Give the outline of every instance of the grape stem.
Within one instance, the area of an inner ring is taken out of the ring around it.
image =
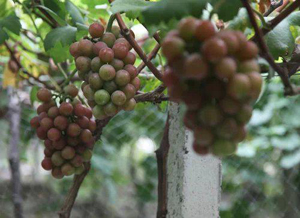
[[[110,16],[107,26],[106,30],[107,32],[111,32],[112,27],[113,23],[116,18],[116,17],[114,14]]]
[[[294,88],[290,82],[289,79],[288,74],[286,74],[284,70],[278,65],[275,62],[268,49],[263,37],[263,31],[259,28],[253,11],[251,6],[248,1],[249,0],[241,0],[248,13],[249,18],[252,25],[255,31],[255,38],[258,45],[260,49],[261,56],[268,62],[273,69],[277,72],[281,79],[285,88],[285,95],[294,95],[298,93],[296,92],[295,92]]]
[[[61,87],[63,87],[69,83],[75,75],[77,71],[75,68],[71,73],[61,85]]]

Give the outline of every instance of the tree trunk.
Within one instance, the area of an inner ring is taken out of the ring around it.
[[[15,89],[9,86],[8,91],[8,99],[9,97],[8,106],[8,117],[10,128],[10,136],[8,152],[8,160],[10,165],[11,177],[12,198],[14,206],[14,213],[16,218],[23,218],[22,203],[21,184],[20,171],[19,156],[19,152],[18,147],[20,139],[20,122],[21,110],[20,101]]]
[[[169,143],[170,145],[167,162],[167,218],[215,218],[219,217],[219,206],[221,191],[221,160],[210,155],[202,157],[194,153],[192,149],[193,136],[191,132],[186,130],[183,126],[180,116],[180,107],[176,104],[170,102],[169,111]]]

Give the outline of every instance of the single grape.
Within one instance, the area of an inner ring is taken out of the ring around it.
[[[124,43],[127,47],[129,51],[133,48],[132,47],[130,44],[125,38],[121,37],[122,38],[118,38],[115,42],[115,44],[120,43]]]
[[[38,116],[33,117],[30,121],[30,124],[32,128],[37,129],[40,125],[40,124]]]
[[[221,38],[225,43],[227,47],[228,51],[228,54],[232,55],[238,51],[240,45],[239,40],[234,31],[228,30],[223,30],[217,33],[217,37]]]
[[[96,22],[92,24],[89,27],[89,32],[93,39],[94,38],[100,38],[102,37],[104,33],[104,29],[103,25],[99,24],[101,23]]]
[[[83,152],[82,156],[84,161],[85,162],[89,162],[91,160],[93,153],[91,150],[87,149]]]
[[[114,81],[115,79],[115,82],[117,85],[122,87],[123,86],[127,85],[130,81],[131,77],[130,79],[130,74],[125,70],[120,70],[116,72],[116,75]]]
[[[211,126],[215,126],[219,124],[222,120],[223,118],[222,114],[220,110],[217,106],[213,105],[206,105],[199,113],[199,120],[205,125]]]
[[[77,70],[81,72],[82,73],[86,73],[90,71],[91,69],[91,59],[87,57],[81,56],[77,58],[75,62],[75,63]]]
[[[110,95],[106,90],[102,89],[100,90],[98,90],[97,93],[96,91],[94,96],[95,102],[99,105],[103,105],[107,104],[110,100]]]
[[[131,80],[132,80],[137,77],[138,73],[137,68],[134,66],[130,64],[128,64],[124,67],[124,71],[125,69],[130,75]]]
[[[40,126],[46,131],[47,131],[54,126],[53,121],[51,118],[46,117],[42,119],[40,123]]]
[[[55,166],[60,166],[66,161],[62,158],[61,153],[60,151],[55,151],[57,152],[54,152],[51,158],[52,164]]]
[[[75,105],[74,109],[74,113],[77,117],[81,117],[85,116],[85,108],[82,104],[78,104],[76,105]]]
[[[112,101],[115,105],[120,106],[124,105],[127,99],[125,94],[124,93],[124,92],[118,90],[116,91],[113,93],[112,92],[111,99]]]
[[[94,90],[98,90],[102,88],[104,81],[100,78],[99,73],[94,73],[89,77],[89,81],[90,87]]]
[[[234,137],[233,140],[234,141],[237,143],[238,143],[246,139],[247,135],[246,127],[243,125],[239,126],[238,127],[237,132]]]
[[[123,61],[122,61],[118,59],[113,59],[111,63],[110,61],[110,65],[113,66],[116,71],[123,69],[124,65]]]
[[[223,112],[227,114],[232,115],[236,114],[239,111],[240,107],[240,103],[237,101],[227,96],[228,97],[226,97],[220,101],[220,107]]]
[[[241,73],[247,73],[256,72],[260,72],[260,68],[259,65],[255,59],[249,59],[251,60],[242,61],[244,62],[239,62],[238,68],[238,72]]]
[[[211,62],[215,63],[222,59],[222,58],[226,56],[227,52],[227,47],[224,41],[221,39],[215,37],[209,39],[204,42],[202,47],[201,51],[204,57]]]
[[[67,163],[66,162],[63,166],[62,164],[61,170],[62,174],[66,176],[69,176],[74,174],[75,173],[75,169],[71,164]]]
[[[67,146],[61,151],[61,155],[64,159],[68,160],[72,159],[75,155],[75,151],[74,148],[70,147],[71,146]]]
[[[63,89],[66,94],[72,96],[70,97],[74,98],[78,95],[78,91],[77,87],[73,84],[70,84],[66,86],[65,85],[64,89]]]
[[[106,81],[104,84],[103,89],[104,89],[110,94],[111,94],[118,89],[117,85],[116,84],[113,80],[109,81]]]
[[[103,65],[99,57],[94,57],[91,62],[91,70],[94,72],[99,72],[100,67]]]
[[[80,137],[81,141],[85,143],[86,143],[90,142],[93,138],[93,136],[90,130],[86,129],[85,129],[81,132]]]
[[[103,48],[107,48],[108,47],[105,43],[100,41],[100,42],[95,43],[93,46],[93,52],[95,56],[98,56],[101,49]]]
[[[59,111],[58,107],[54,106],[52,107],[48,110],[48,114],[47,114],[49,117],[54,119],[55,118],[59,115]]]
[[[129,83],[135,86],[136,90],[139,90],[141,85],[140,79],[137,77],[135,78]]]
[[[51,140],[47,139],[46,138],[44,142],[45,148],[46,148],[50,150],[54,150],[52,149],[54,148]]]
[[[68,116],[72,115],[73,111],[73,107],[72,104],[65,102],[63,102],[59,107],[59,112],[61,115]]]
[[[41,88],[37,93],[37,97],[40,101],[45,102],[50,102],[52,98],[51,90],[50,92],[49,90],[45,88]]]
[[[44,169],[48,171],[52,170],[52,163],[50,158],[45,157],[42,162],[41,164],[43,168]]]
[[[134,65],[134,64],[136,60],[136,55],[134,53],[130,52],[128,52],[126,56],[123,60],[124,64],[126,65],[131,64],[129,65]]]
[[[79,57],[81,54],[82,56],[81,52],[78,47],[79,43],[80,42],[75,42],[71,44],[69,50],[70,54],[75,58]]]
[[[78,167],[81,166],[83,163],[83,158],[79,155],[75,155],[73,159],[72,158],[71,163],[74,167]]]
[[[125,93],[123,94],[125,94],[127,99],[130,99],[134,97],[136,93],[136,89],[132,84],[128,84],[122,88],[121,91]]]
[[[189,79],[192,79],[201,80],[207,77],[208,75],[209,67],[206,61],[198,54],[195,53],[190,55],[185,59],[184,66],[184,76]]]
[[[78,50],[82,53],[83,56],[90,57],[93,55],[93,44],[90,40],[86,39],[81,39],[79,42],[78,46]]]
[[[261,76],[260,73],[256,72],[252,72],[248,74],[247,74],[250,80],[251,86],[250,97],[251,95],[252,99],[256,100],[259,96],[261,92],[263,81]]]
[[[247,60],[252,59],[256,57],[257,57],[259,50],[257,46],[254,42],[250,41],[247,41],[240,49],[237,53],[236,56],[239,60]]]
[[[39,139],[44,140],[47,138],[47,131],[45,131],[42,127],[38,127],[36,130],[36,133]]]
[[[46,112],[43,112],[38,115],[38,117],[40,123],[42,119],[49,116],[47,114]]]
[[[62,173],[60,168],[59,167],[55,167],[52,171],[53,172],[51,172],[53,177],[57,179],[62,179],[64,176]]]
[[[185,48],[185,43],[181,38],[177,37],[169,37],[165,39],[162,44],[162,52],[166,58],[170,61],[174,60],[174,59],[183,55]]]
[[[117,114],[118,112],[118,108],[114,103],[110,102],[109,103],[104,106],[103,105],[103,109],[104,113],[108,116],[113,116]]]
[[[95,118],[101,120],[102,120],[106,118],[107,118],[107,117],[104,111],[102,106],[96,105],[93,109],[92,111]]]
[[[83,129],[85,129],[89,127],[89,119],[87,117],[83,116],[83,117],[78,118],[76,121],[77,124]]]
[[[125,111],[130,111],[134,110],[135,106],[136,106],[136,102],[134,98],[131,98],[130,100],[125,103],[122,107]]]
[[[61,137],[61,133],[58,129],[54,128],[50,128],[52,129],[49,129],[47,133],[47,137],[52,141],[58,141]]]
[[[246,98],[249,94],[251,90],[251,82],[248,76],[244,74],[235,74],[230,80],[227,86],[227,91],[230,96],[236,99],[240,99],[239,100]]]
[[[104,80],[104,81],[108,81],[114,79],[115,75],[116,75],[116,71],[115,70],[111,65],[106,64],[102,66],[99,71],[100,78]]]
[[[51,150],[47,148],[46,149],[45,147],[44,152],[45,157],[51,157],[53,153],[53,150]]]
[[[93,120],[89,120],[88,129],[92,132],[94,132],[97,128],[96,122]]]
[[[85,116],[89,119],[93,118],[92,117],[92,112],[90,108],[85,107]]]
[[[67,144],[65,139],[64,138],[60,138],[58,141],[54,141],[53,143],[53,147],[57,150],[62,150]]]
[[[62,131],[66,130],[66,129],[68,125],[68,119],[66,117],[62,116],[57,116],[54,120],[54,126],[58,129]]]
[[[209,148],[206,146],[202,146],[204,145],[199,144],[195,141],[194,140],[193,146],[193,150],[199,155],[203,156],[209,154]]]
[[[85,169],[84,165],[82,165],[80,166],[75,168],[75,175],[81,175],[83,173]]]
[[[121,59],[121,60],[125,58],[127,55],[129,51],[127,46],[125,45],[127,44],[121,43],[118,43],[114,44],[112,48],[115,56],[117,59]]]
[[[109,48],[105,48],[101,49],[99,53],[99,57],[101,61],[101,62],[105,63],[109,63],[114,59],[115,55],[113,49]]]
[[[236,118],[239,123],[245,124],[249,122],[251,118],[253,109],[250,105],[243,105],[240,109],[238,113],[236,114]]]
[[[217,132],[216,130],[217,135],[221,137],[222,138],[227,139],[231,139],[237,132],[238,126],[236,121],[232,118],[226,118],[217,128]]]
[[[216,30],[213,24],[208,20],[202,20],[204,21],[197,22],[195,33],[196,38],[200,41],[202,42],[211,38],[216,34]]]
[[[186,41],[191,41],[193,40],[195,36],[196,30],[199,24],[199,21],[196,19],[192,17],[188,17],[181,20],[178,25],[178,29],[180,37],[184,39]]]
[[[116,40],[116,36],[115,38],[114,34],[108,32],[104,33],[104,34],[102,38],[102,41],[110,48],[112,48]]]
[[[94,100],[94,92],[90,86],[91,85],[86,85],[84,88],[83,93],[85,97],[89,100]]]
[[[233,58],[227,57],[220,60],[220,61],[216,63],[214,71],[215,71],[216,76],[220,79],[229,79],[235,74],[237,70],[237,66],[236,62]]]
[[[67,135],[73,137],[79,136],[81,132],[82,129],[81,129],[79,125],[75,123],[71,123],[71,125],[70,123],[67,129]]]

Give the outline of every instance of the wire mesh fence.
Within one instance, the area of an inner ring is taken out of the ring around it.
[[[236,155],[224,158],[222,162],[223,166],[222,197],[220,204],[220,217],[225,218],[300,218],[300,194],[299,153],[300,143],[298,130],[300,126],[297,121],[293,121],[298,117],[297,107],[299,103],[299,98],[285,99],[276,91],[282,88],[275,82],[267,87],[266,93],[257,105],[252,119],[248,127],[249,131],[247,141],[241,144]],[[154,152],[159,145],[162,135],[167,114],[166,105],[160,107],[148,104],[139,106],[133,113],[124,112],[119,114],[105,127],[102,138],[95,147],[92,162],[92,169],[84,182],[73,210],[72,217],[134,218],[155,218],[157,181],[156,162]],[[24,106],[22,112],[20,154],[24,217],[55,217],[60,208],[72,182],[71,178],[60,180],[53,179],[48,173],[41,169],[40,162],[43,157],[43,145],[34,135],[28,124],[28,120],[32,117],[34,112],[30,107]],[[11,137],[9,125],[6,119],[2,118],[0,122],[1,129],[0,134],[0,217],[6,218],[13,217],[13,209],[9,165],[7,159],[7,150],[9,137]]]

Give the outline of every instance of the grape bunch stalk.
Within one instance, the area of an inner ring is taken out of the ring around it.
[[[38,116],[33,117],[30,122],[31,126],[36,130],[37,137],[44,141],[45,148],[44,151],[45,156],[41,164],[44,169],[48,171],[52,171],[52,176],[58,179],[75,174],[80,174],[85,170],[84,163],[90,161],[92,156],[92,151],[95,141],[93,137],[93,134],[96,129],[96,122],[92,118],[92,112],[90,108],[84,106],[80,101],[75,98],[78,94],[78,89],[72,84],[65,86],[63,94],[56,94],[45,88],[41,88],[37,93],[37,97],[42,103],[37,109]]]
[[[134,97],[140,86],[137,69],[134,65],[136,58],[135,54],[129,50],[133,49],[126,39],[121,36],[119,26],[112,26],[111,32],[104,32],[104,26],[97,22],[89,25],[89,32],[92,38],[91,40],[86,38],[74,43],[70,47],[70,53],[75,58],[75,62],[79,77],[84,81],[81,87],[85,97],[88,99],[88,104],[93,108],[92,112],[95,117],[100,120],[116,115],[120,110],[130,111],[134,109],[136,105]],[[129,33],[135,35],[131,32]]]
[[[256,44],[247,40],[244,34],[238,31],[224,30],[217,32],[212,22],[207,20],[200,20],[192,17],[188,17],[181,20],[178,25],[177,29],[170,31],[167,35],[162,44],[162,51],[168,62],[168,66],[163,76],[164,83],[168,87],[168,91],[171,99],[176,102],[184,102],[187,108],[184,118],[184,125],[194,132],[194,139],[193,148],[195,152],[201,155],[205,155],[211,153],[217,156],[223,156],[231,154],[236,151],[238,143],[242,141],[246,138],[246,131],[245,126],[249,121],[252,115],[253,105],[258,98],[260,94],[263,82],[260,73],[260,69],[256,58],[258,54],[259,50]]]

